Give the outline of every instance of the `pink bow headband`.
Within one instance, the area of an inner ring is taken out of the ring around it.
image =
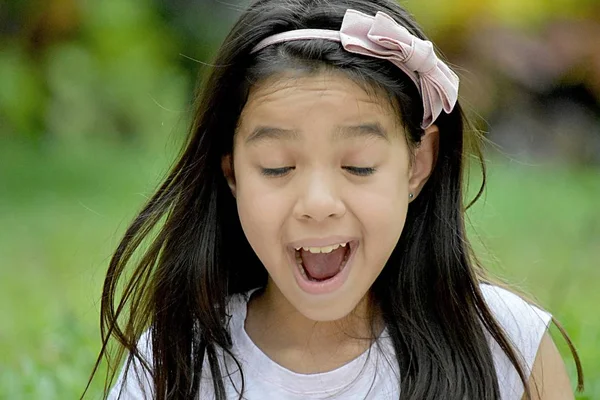
[[[424,129],[432,125],[442,111],[450,113],[456,104],[458,97],[459,78],[449,67],[436,56],[431,42],[423,40],[413,35],[405,28],[388,15],[382,12],[377,12],[374,18],[356,10],[348,9],[344,16],[340,31],[317,29],[302,29],[285,32],[273,35],[262,40],[252,49],[251,53],[256,52],[272,44],[293,40],[312,39],[325,39],[340,42],[346,51],[353,53],[370,56],[391,61],[411,78],[419,89],[423,102],[424,114],[421,126]]]

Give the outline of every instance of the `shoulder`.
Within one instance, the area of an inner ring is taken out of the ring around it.
[[[534,363],[529,381],[532,396],[532,400],[564,400],[573,399],[574,395],[566,368],[565,364],[557,348],[549,334],[547,332],[543,337]]]
[[[490,284],[481,284],[480,289],[487,304],[497,321],[506,331],[508,335],[515,339],[539,335],[538,343],[552,318],[551,314],[532,304],[522,298],[518,295],[506,289]]]
[[[494,317],[503,330],[516,352],[525,371],[526,377],[530,376],[542,340],[552,319],[551,314],[528,302],[516,294],[498,286],[487,284],[481,284],[480,288],[484,298]],[[523,387],[515,368],[498,344],[490,338],[490,348],[498,377],[502,399],[520,399],[523,393]]]

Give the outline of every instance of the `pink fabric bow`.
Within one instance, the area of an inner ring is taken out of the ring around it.
[[[450,113],[456,104],[458,97],[459,78],[451,69],[436,56],[431,42],[422,40],[412,34],[405,28],[383,12],[378,12],[372,17],[355,10],[349,9],[346,13],[340,31],[341,42],[346,51],[350,52],[389,60],[406,73],[415,83],[419,87],[424,106],[423,129],[430,127],[442,111]]]
[[[348,9],[345,14],[340,31],[317,29],[303,29],[278,33],[263,40],[250,52],[253,53],[271,44],[292,40],[311,39],[326,39],[341,42],[345,50],[349,52],[388,60],[393,63],[409,76],[415,83],[419,89],[423,102],[424,114],[421,126],[424,129],[432,125],[442,111],[450,114],[458,99],[459,78],[451,69],[436,56],[431,42],[420,39],[413,35],[405,28],[388,15],[382,12],[377,12],[374,18],[356,10]]]

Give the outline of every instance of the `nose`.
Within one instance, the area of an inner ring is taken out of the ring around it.
[[[339,194],[334,179],[330,179],[326,173],[315,171],[304,182],[299,188],[299,195],[293,211],[296,218],[300,220],[307,220],[322,221],[328,218],[338,218],[344,215],[346,211],[346,207]]]

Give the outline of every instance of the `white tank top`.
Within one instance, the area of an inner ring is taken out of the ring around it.
[[[229,306],[230,319],[229,326],[233,343],[232,351],[242,366],[245,388],[243,398],[249,400],[361,399],[396,400],[400,397],[398,371],[391,342],[384,329],[378,344],[374,344],[369,351],[337,369],[323,373],[311,374],[301,374],[293,372],[274,362],[255,345],[245,331],[244,324],[250,293],[232,296]],[[482,284],[481,288],[485,299],[494,315],[522,356],[526,374],[530,373],[540,342],[551,319],[551,315],[529,304],[515,294],[496,286]],[[125,380],[125,367],[121,372],[116,383],[109,394],[108,399],[153,399],[151,379],[138,362],[133,362],[130,366]],[[520,400],[525,390],[515,369],[494,340],[487,335],[498,379],[502,400]],[[240,374],[235,363],[220,351],[219,356],[228,399],[238,399],[241,386]],[[206,360],[202,379],[199,400],[214,399],[214,394],[208,364]],[[149,331],[141,337],[138,347],[148,362],[152,362]]]

